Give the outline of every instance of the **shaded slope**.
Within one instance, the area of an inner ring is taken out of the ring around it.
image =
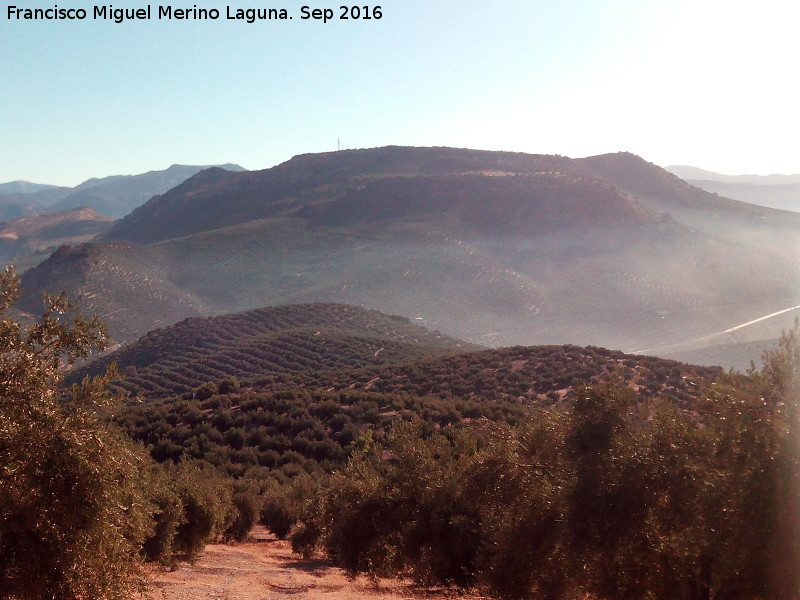
[[[724,198],[691,185],[669,172],[632,154],[623,152],[590,157],[578,160],[606,179],[637,198],[671,214],[676,218],[692,226],[724,235],[736,236],[743,227],[749,227],[762,232],[766,230],[788,230],[796,234],[800,228],[800,214],[793,213]]]
[[[287,215],[305,205],[331,200],[371,179],[390,176],[413,176],[480,173],[487,174],[502,174],[572,171],[579,173],[587,171],[563,157],[441,148],[420,148],[389,147],[367,150],[358,150],[298,156],[272,169],[243,173],[226,173],[218,169],[210,169],[190,179],[180,186],[148,202],[119,223],[108,235],[106,239],[122,239],[138,243],[147,243],[177,237],[261,218]]]
[[[11,191],[13,187],[6,191],[0,191],[0,220],[14,218],[31,214],[44,210],[70,193],[73,188],[49,186],[33,191]]]
[[[393,219],[419,220],[440,217],[457,230],[464,230],[486,237],[538,236],[556,229],[652,229],[658,225],[658,214],[620,193],[613,187],[595,179],[572,178],[555,174],[519,175],[461,174],[457,175],[409,176],[401,178],[392,176],[366,182],[327,203],[306,207],[297,212],[298,216],[309,218],[312,224],[324,226],[342,226]]]
[[[206,304],[191,293],[177,287],[169,281],[168,268],[157,254],[148,249],[118,243],[104,245],[84,244],[74,247],[61,247],[40,265],[25,272],[22,277],[23,296],[17,307],[31,313],[40,313],[42,292],[65,293],[79,304],[81,311],[87,314],[97,313],[108,326],[112,341],[133,341],[150,329],[171,324],[185,317],[209,312]]]
[[[233,173],[211,168],[147,203],[117,224],[110,235],[146,245],[93,246],[109,269],[126,249],[147,257],[145,267],[157,266],[170,296],[185,294],[196,311],[182,315],[219,313],[297,302],[341,302],[407,315],[422,324],[468,341],[496,346],[569,342],[635,350],[673,345],[719,331],[800,302],[798,295],[800,225],[788,214],[709,195],[633,155],[621,154],[584,159],[438,148],[389,148],[301,156],[266,171]],[[117,341],[129,342],[154,327],[152,316],[144,311]],[[100,312],[115,317],[119,295],[96,294],[93,301]],[[48,282],[45,264],[32,290],[58,290],[58,275]]]

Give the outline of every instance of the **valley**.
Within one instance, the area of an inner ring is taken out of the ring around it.
[[[792,253],[769,241],[752,255],[755,235],[767,228],[785,241],[793,236],[791,219],[723,203],[679,221],[603,180],[558,174],[470,174],[465,176],[417,175],[349,181],[332,198],[318,189],[267,205],[224,226],[142,243],[122,219],[95,241],[63,247],[21,277],[27,295],[13,311],[20,279],[11,269],[3,275],[0,324],[7,343],[0,382],[14,409],[0,412],[0,454],[21,477],[0,481],[5,532],[0,564],[21,564],[0,573],[15,600],[36,587],[93,585],[106,570],[90,565],[76,579],[66,557],[101,556],[118,571],[107,586],[147,585],[163,597],[375,597],[378,580],[382,597],[448,596],[526,598],[545,590],[554,597],[649,598],[659,588],[685,596],[701,586],[744,599],[759,597],[760,589],[794,586],[794,578],[774,579],[773,563],[783,570],[797,556],[788,493],[777,472],[798,480],[792,456],[798,330],[749,343],[743,334],[762,335],[795,316],[791,292]],[[676,341],[655,352],[745,358],[775,342],[762,370],[745,374],[593,345],[592,339],[628,344]],[[30,291],[55,287],[79,298],[77,310],[58,297],[37,323]],[[699,229],[704,219],[724,218],[756,233],[744,242]],[[96,516],[74,525],[55,551],[40,528],[63,528],[86,511]],[[111,333],[79,313],[102,312]],[[27,555],[60,561],[47,572]],[[201,184],[234,174],[201,171]],[[177,201],[194,203],[191,178]],[[105,354],[86,361],[87,350],[109,346]],[[764,537],[783,550],[775,560]],[[707,560],[714,577],[696,569]],[[407,316],[376,309],[405,308]],[[573,335],[581,344],[555,343]]]
[[[469,342],[492,347],[567,343],[608,347],[629,352],[662,348],[679,361],[691,355],[693,361],[745,369],[776,338],[787,321],[778,319],[755,323],[721,340],[716,334],[798,303],[800,215],[728,200],[693,187],[666,171],[628,153],[577,159],[563,157],[441,148],[390,147],[299,156],[265,171],[232,172],[212,167],[136,208],[93,243],[60,250],[24,276],[23,310],[35,313],[43,290],[63,290],[108,323],[113,340],[122,345],[188,316],[207,316],[277,305],[314,302],[346,303],[406,316],[425,326]],[[720,352],[719,342],[748,344],[742,353]],[[756,351],[749,344],[766,344]]]

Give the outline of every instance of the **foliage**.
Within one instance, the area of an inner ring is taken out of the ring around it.
[[[381,438],[394,420],[420,418],[429,430],[444,425],[482,416],[499,421],[517,421],[523,412],[523,407],[506,402],[486,403],[471,400],[455,403],[435,397],[420,398],[406,394],[381,393],[365,390],[346,390],[335,392],[302,389],[294,387],[267,391],[245,389],[238,393],[211,396],[205,400],[173,399],[133,404],[114,419],[132,437],[146,444],[157,461],[202,460],[236,477],[267,469],[291,474],[298,470],[310,473],[329,472],[343,465],[362,431],[369,429]]]
[[[233,489],[230,481],[214,469],[194,463],[182,462],[176,465],[165,465],[166,471],[173,482],[182,506],[183,518],[177,526],[173,544],[174,551],[184,558],[192,562],[196,560],[205,545],[220,537],[231,525],[236,517],[233,502]]]
[[[240,391],[237,379],[252,380],[265,373],[289,374],[307,371],[361,367],[433,356],[479,348],[412,324],[406,319],[351,306],[320,303],[272,307],[216,317],[186,319],[166,329],[152,331],[137,341],[77,371],[73,379],[85,373],[98,373],[114,361],[127,376],[114,384],[131,393],[151,397],[163,397],[175,394],[183,394],[204,401],[221,385],[220,394]],[[217,382],[212,389],[207,382]]]
[[[749,377],[723,376],[689,407],[665,397],[639,401],[624,380],[614,379],[576,389],[573,403],[540,409],[516,426],[479,421],[466,436],[464,428],[426,435],[421,426],[397,423],[387,441],[390,454],[373,451],[354,454],[343,471],[334,474],[292,537],[296,549],[307,554],[321,549],[352,574],[411,575],[421,582],[485,587],[492,595],[513,598],[539,597],[556,599],[588,596],[605,599],[713,598],[737,600],[798,598],[798,481],[798,328],[784,336],[779,351],[767,355],[764,370]]]
[[[274,479],[266,480],[262,494],[263,503],[259,521],[280,539],[284,539],[296,523],[304,518],[309,504],[319,491],[319,479],[306,474],[301,474],[284,483]]]
[[[74,314],[74,306],[63,296],[45,298],[45,311],[37,321],[27,326],[8,317],[8,311],[18,296],[19,279],[9,267],[0,277],[0,473],[0,596],[6,598],[127,598],[139,574],[137,555],[140,544],[150,530],[152,508],[140,475],[150,461],[141,451],[111,429],[96,415],[95,408],[111,402],[104,390],[108,375],[74,386],[68,393],[58,393],[62,375],[61,365],[86,356],[92,347],[104,348],[105,332],[96,319],[86,319]]]
[[[259,522],[261,508],[263,503],[263,499],[253,487],[246,482],[240,482],[235,486],[232,498],[233,512],[233,520],[224,532],[224,539],[234,541],[245,541],[253,527]]]
[[[367,572],[377,575],[409,573],[422,582],[454,583],[466,586],[474,581],[477,553],[480,546],[480,523],[472,501],[460,484],[476,455],[474,441],[458,435],[452,440],[436,433],[423,443],[419,438],[422,432],[420,425],[400,422],[393,429],[388,443],[398,458],[396,464],[389,466],[375,453],[367,451],[355,455],[343,471],[332,476],[324,494],[294,537],[295,550],[308,554],[320,545],[351,574]]]
[[[176,548],[176,538],[179,526],[185,522],[186,516],[176,483],[168,474],[166,469],[159,467],[153,467],[151,473],[150,498],[155,505],[153,530],[142,544],[141,553],[147,561],[158,562],[164,565],[173,565],[179,557]]]
[[[771,541],[769,563],[769,583],[775,598],[786,599],[800,597],[800,321],[795,320],[794,328],[783,335],[777,349],[766,353],[764,357],[764,368],[760,375],[760,391],[775,430],[776,446],[774,451],[775,460],[770,463],[769,477],[773,484],[769,503],[760,509],[774,519],[771,530],[774,535]]]

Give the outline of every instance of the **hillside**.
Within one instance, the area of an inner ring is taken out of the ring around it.
[[[299,468],[311,472],[334,469],[350,454],[349,446],[367,428],[381,437],[395,419],[421,420],[429,429],[479,418],[515,423],[533,407],[542,407],[573,399],[574,388],[606,379],[612,374],[627,382],[639,398],[664,397],[690,407],[704,384],[721,375],[720,369],[700,368],[658,358],[628,355],[600,348],[568,346],[519,347],[467,352],[448,342],[434,347],[423,339],[395,346],[379,341],[389,351],[378,359],[364,344],[352,344],[349,356],[335,357],[339,350],[320,335],[267,337],[263,343],[243,343],[237,354],[232,343],[219,340],[199,349],[169,348],[166,342],[188,328],[195,329],[196,320],[190,320],[172,328],[173,334],[156,333],[143,339],[136,349],[116,354],[130,374],[123,384],[129,393],[144,396],[148,401],[130,403],[115,419],[134,438],[146,443],[157,460],[179,460],[182,456],[200,458],[239,476],[254,467]],[[355,316],[407,330],[410,325],[394,318],[359,311]],[[353,309],[349,307],[324,306],[322,314]],[[131,369],[124,364],[137,357],[146,367]],[[297,309],[305,312],[313,307],[289,307],[279,310],[287,316]],[[229,378],[238,375],[250,376],[239,384]]]
[[[115,218],[123,217],[155,195],[169,190],[205,168],[201,166],[173,165],[164,170],[147,172],[142,174],[125,176],[114,176],[98,179],[90,179],[76,187],[72,192],[51,206],[51,210],[61,210],[85,206],[89,206],[102,213]],[[228,164],[220,167],[230,171],[242,171],[243,169],[237,165]]]
[[[792,250],[800,240],[800,216],[714,196],[637,157],[626,153],[584,159],[456,149],[390,147],[299,156],[269,170],[237,173],[210,168],[151,200],[117,223],[91,251],[97,260],[72,265],[72,281],[58,274],[57,261],[43,263],[23,284],[36,297],[43,289],[62,289],[88,299],[87,306],[109,321],[117,342],[128,343],[155,327],[174,322],[155,313],[119,304],[120,293],[99,294],[94,286],[118,280],[116,260],[158,272],[158,277],[139,277],[139,294],[177,298],[194,311],[179,316],[218,314],[269,305],[315,302],[340,302],[405,315],[426,326],[474,343],[495,346],[574,343],[633,351],[682,344],[800,303],[796,286],[800,263]],[[750,340],[766,339],[770,336],[757,325],[745,333]],[[702,362],[718,362],[712,350]]]
[[[151,329],[172,324],[188,316],[206,314],[210,310],[205,302],[170,282],[169,269],[150,249],[117,243],[100,246],[88,244],[71,247],[64,246],[55,251],[47,260],[23,274],[23,296],[18,305],[21,310],[35,314],[41,312],[43,292],[66,292],[71,299],[80,303],[81,310],[87,314],[98,313],[108,325],[113,342],[134,341]]]
[[[48,191],[37,193],[0,193],[0,221],[7,219],[11,219],[32,214],[46,209],[46,204],[42,203],[39,195],[51,193]]]
[[[665,211],[693,227],[713,232],[722,235],[733,236],[749,227],[756,231],[780,230],[796,234],[800,225],[800,215],[723,197],[690,184],[671,173],[630,153],[618,153],[579,159],[601,175],[632,195],[658,209]]]
[[[311,304],[268,308],[211,318],[190,318],[168,328],[151,332],[136,342],[106,356],[72,375],[71,379],[78,380],[86,373],[95,374],[103,371],[113,361],[126,376],[120,384],[129,392],[150,397],[161,397],[189,392],[204,383],[230,377],[251,380],[270,375],[361,367],[416,359],[476,349],[476,346],[424,329],[403,318],[351,306],[331,304]]]
[[[394,364],[328,373],[307,373],[298,380],[305,386],[321,386],[327,389],[365,389],[388,393],[407,393],[416,396],[431,396],[446,400],[506,402],[528,405],[549,405],[570,397],[576,387],[596,382],[613,374],[628,382],[639,397],[654,396],[669,397],[678,402],[690,402],[701,380],[715,378],[723,373],[719,368],[699,367],[655,357],[631,355],[602,348],[562,345],[503,348],[477,351],[432,359],[417,360],[406,364]]]
[[[84,207],[90,207],[102,214],[115,218],[122,217],[157,194],[167,191],[207,167],[199,166],[173,165],[166,169],[134,175],[120,175],[90,179],[73,188],[21,182],[11,182],[0,185],[0,221],[25,216],[44,211],[62,211]],[[242,167],[232,164],[227,164],[220,167],[232,171],[243,171]]]
[[[174,238],[262,218],[291,215],[298,208],[334,199],[342,193],[358,188],[368,181],[385,177],[420,177],[450,174],[496,176],[545,173],[556,175],[567,170],[576,176],[590,173],[565,157],[443,148],[386,147],[368,150],[356,150],[298,156],[271,169],[244,173],[226,173],[219,169],[209,169],[167,193],[151,200],[119,223],[105,238],[145,243]]]
[[[114,220],[86,206],[74,209],[38,213],[0,222],[0,260],[9,262],[17,255],[34,253],[64,245],[74,245],[89,241],[110,228]]]
[[[24,181],[8,182],[0,185],[0,221],[36,213],[44,210],[68,194],[71,190],[70,188],[31,183]]]

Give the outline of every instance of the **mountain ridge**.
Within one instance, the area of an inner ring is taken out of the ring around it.
[[[120,221],[92,251],[102,257],[85,269],[85,282],[67,289],[109,321],[117,342],[128,343],[152,328],[158,306],[171,305],[169,314],[210,315],[270,305],[316,302],[341,302],[408,316],[452,336],[488,346],[570,343],[632,350],[681,344],[799,303],[793,281],[800,265],[792,251],[800,234],[800,215],[747,205],[699,190],[637,156],[625,153],[583,159],[458,149],[390,147],[295,157],[271,169],[239,173],[208,169],[148,202]],[[158,301],[147,310],[123,306],[96,291],[107,279],[128,290],[118,273],[125,271],[140,282],[135,293]],[[23,286],[32,291],[46,289],[50,265],[43,263],[33,277],[23,278]],[[755,340],[766,337],[756,326],[745,334]],[[68,278],[57,274],[64,264],[49,279],[68,284]]]

